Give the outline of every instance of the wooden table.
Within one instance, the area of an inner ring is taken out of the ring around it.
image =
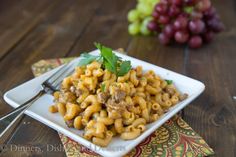
[[[209,144],[216,152],[215,156],[224,157],[231,157],[236,156],[236,100],[232,97],[236,96],[236,15],[236,4],[234,0],[221,1],[219,0],[214,0],[213,3],[222,17],[223,21],[226,26],[226,31],[216,36],[212,43],[197,50],[191,50],[184,46],[179,46],[175,45],[168,47],[160,45],[155,37],[133,37],[127,34],[127,24],[126,16],[128,11],[135,6],[136,0],[118,0],[114,1],[102,0],[92,0],[88,1],[80,0],[60,0],[54,1],[42,0],[38,1],[26,0],[1,0],[0,5],[0,93],[0,115],[13,109],[4,103],[3,96],[4,92],[23,82],[33,78],[30,66],[37,61],[42,59],[73,56],[77,56],[82,52],[94,49],[93,42],[97,41],[115,49],[122,47],[127,51],[129,55],[172,70],[202,81],[206,86],[206,90],[201,96],[185,109],[185,114],[184,118]],[[21,146],[40,146],[45,152],[37,153],[33,151],[25,151],[17,150],[0,153],[0,156],[12,157],[19,156],[66,156],[62,150],[54,151],[46,151],[47,143],[48,144],[60,147],[61,145],[57,132],[53,130],[41,123],[27,116],[25,116],[20,123],[6,144]]]

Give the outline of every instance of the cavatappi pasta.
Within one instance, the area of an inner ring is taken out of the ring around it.
[[[129,140],[137,138],[146,128],[146,124],[155,121],[172,106],[185,99],[188,96],[179,92],[173,84],[168,84],[168,82],[162,79],[151,70],[144,73],[141,66],[131,69],[128,73],[123,76],[119,77],[107,70],[101,67],[101,63],[95,61],[85,66],[76,67],[74,73],[70,76],[64,79],[61,85],[61,90],[54,93],[55,104],[49,107],[49,111],[53,113],[59,112],[64,119],[67,126],[84,131],[84,138],[91,141],[95,144],[105,147],[109,144],[113,136],[119,136],[125,140]]]

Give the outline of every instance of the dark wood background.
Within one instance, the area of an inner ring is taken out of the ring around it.
[[[5,104],[3,98],[4,92],[23,82],[33,78],[30,66],[34,63],[42,59],[72,56],[77,56],[83,51],[88,51],[94,49],[93,42],[97,41],[115,49],[122,47],[127,51],[129,55],[172,70],[202,81],[206,86],[205,92],[185,109],[185,114],[184,118],[208,143],[215,151],[217,157],[231,157],[236,156],[236,100],[232,98],[236,95],[236,19],[236,0],[213,0],[213,3],[221,16],[226,28],[224,32],[216,36],[212,43],[197,50],[191,50],[184,46],[180,46],[174,45],[170,47],[165,47],[160,45],[155,37],[133,37],[127,34],[127,24],[126,16],[128,11],[135,6],[136,0],[58,0],[54,1],[44,0],[0,0],[0,115],[10,111],[12,108]],[[10,151],[0,153],[0,156],[12,157],[19,156],[65,156],[64,151],[46,151],[46,144],[57,146],[61,145],[57,132],[29,117],[25,116],[10,138],[6,143],[22,146],[32,145],[41,147],[44,151],[40,153],[32,151]]]

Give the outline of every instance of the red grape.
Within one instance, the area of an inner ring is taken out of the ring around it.
[[[196,0],[184,0],[184,3],[187,5],[192,6],[198,1]]]
[[[215,28],[212,30],[217,33],[218,33],[224,30],[225,28],[223,23],[221,22],[219,22]]]
[[[218,14],[214,14],[212,18],[218,19],[220,22],[220,16]]]
[[[204,41],[208,43],[212,41],[214,36],[214,33],[211,31],[207,31],[209,32],[204,33],[203,37]]]
[[[207,10],[211,7],[211,1],[209,0],[200,0],[197,4],[197,6],[196,6],[198,10],[203,12]]]
[[[165,45],[169,44],[170,40],[171,39],[167,37],[164,33],[160,33],[158,37],[159,40],[161,44]]]
[[[182,11],[179,9],[180,8],[175,5],[171,5],[169,9],[168,15],[172,17],[175,16],[176,16]]]
[[[210,42],[213,38],[214,34],[219,32],[223,30],[224,26],[220,19],[219,15],[216,12],[215,8],[211,4],[211,0],[160,0],[160,2],[156,4],[152,13],[153,20],[149,21],[149,23],[145,25],[148,29],[155,34],[157,34],[156,32],[160,33],[158,36],[160,43],[166,45],[173,41],[183,44],[185,43],[189,45],[189,47],[194,48],[198,48],[205,42]]]
[[[224,30],[224,24],[217,18],[213,18],[209,20],[208,19],[207,23],[209,27],[210,28],[215,32],[220,32]]]
[[[174,34],[174,30],[173,25],[169,24],[165,26],[163,30],[163,33],[170,38],[172,38]]]
[[[177,31],[175,34],[175,38],[176,42],[181,43],[186,43],[189,37],[189,35],[187,31]]]
[[[191,12],[191,15],[192,19],[202,19],[203,15],[202,13],[194,10],[194,11]]]
[[[152,14],[152,16],[156,19],[158,19],[160,15],[157,11],[154,11]]]
[[[189,23],[189,28],[192,33],[197,34],[202,33],[203,32],[205,28],[205,24],[202,20],[198,19],[199,20],[191,20]]]
[[[164,4],[168,4],[169,3],[168,0],[161,0],[160,3]]]
[[[167,24],[169,21],[170,20],[168,16],[161,15],[159,18],[159,22],[162,24]]]
[[[150,31],[157,31],[159,26],[158,25],[155,21],[150,21],[147,26]]]
[[[179,6],[182,5],[182,0],[170,0],[172,4]]]
[[[187,27],[188,21],[186,17],[180,16],[182,17],[178,17],[174,23],[174,26],[175,30],[185,29]]]
[[[197,36],[192,36],[189,41],[188,44],[191,48],[197,48],[201,47],[202,43],[202,38],[201,37],[196,35]]]
[[[211,7],[207,10],[204,12],[204,17],[208,19],[210,19],[214,17],[216,13],[216,10],[213,6]]]
[[[189,18],[189,14],[185,12],[181,12],[183,13],[180,13],[178,17],[182,17],[187,19],[188,20],[187,18]]]
[[[155,10],[159,13],[161,14],[165,14],[168,10],[168,6],[164,4],[160,3],[159,3],[155,6]]]

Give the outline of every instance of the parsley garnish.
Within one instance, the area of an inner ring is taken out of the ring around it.
[[[95,56],[85,53],[84,52],[81,56],[82,58],[78,66],[81,66],[86,65],[90,63],[95,60],[102,62],[103,67],[113,73],[117,75],[118,76],[122,76],[126,74],[131,68],[131,62],[129,61],[122,61],[120,57],[116,56],[115,53],[112,52],[112,49],[104,46],[99,43],[95,43],[95,45],[100,51],[100,56]]]
[[[95,42],[95,46],[100,50],[101,54],[101,55],[103,58],[103,64],[105,67],[107,69],[112,72],[112,73],[117,74],[117,65],[118,57],[111,51],[113,50],[109,48],[101,45],[102,44],[96,43]]]
[[[167,83],[169,85],[173,83],[173,80],[165,80]]]
[[[100,56],[94,56],[90,54],[86,53],[83,53],[80,55],[82,59],[80,61],[78,64],[78,66],[83,66],[89,64],[98,58]]]
[[[117,74],[118,76],[122,76],[126,74],[127,72],[128,74],[128,72],[131,68],[131,62],[129,61],[123,61],[122,63],[121,61],[120,68]]]

